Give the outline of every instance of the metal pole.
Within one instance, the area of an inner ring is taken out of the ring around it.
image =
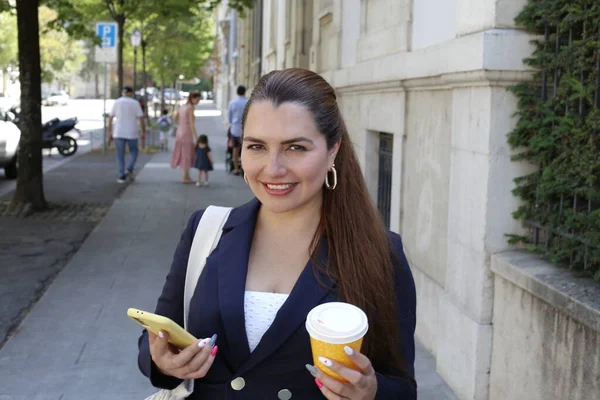
[[[146,122],[149,122],[149,108],[147,90],[147,81],[146,58],[146,47],[147,43],[144,39],[142,42],[142,48],[143,70],[143,76],[144,82],[142,86],[144,90],[145,112],[145,116]]]
[[[133,81],[133,89],[135,94],[136,87],[137,81],[136,83],[137,78],[136,74],[137,74],[136,68],[137,64],[137,47],[134,47],[134,68],[133,76],[134,74]]]
[[[103,123],[104,127],[103,134],[103,153],[106,153],[107,149],[107,118],[106,111],[107,89],[107,74],[108,64],[104,62],[104,77],[103,110]]]

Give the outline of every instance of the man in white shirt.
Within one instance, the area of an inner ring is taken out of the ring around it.
[[[133,172],[138,155],[138,138],[145,139],[145,127],[143,111],[139,102],[133,98],[134,92],[132,87],[125,86],[121,97],[116,100],[108,119],[107,128],[110,141],[114,137],[117,153],[117,164],[119,176],[117,183],[125,183],[127,179],[134,180]],[[130,156],[126,172],[125,170],[125,146],[128,145]],[[116,116],[116,121],[113,133],[113,120]]]
[[[230,132],[233,145],[233,161],[234,167],[233,171],[234,175],[240,175],[240,161],[239,163],[241,148],[242,124],[242,118],[245,107],[248,100],[245,96],[246,90],[245,86],[238,86],[237,91],[238,97],[230,101],[228,108],[228,120],[230,127],[229,132]]]

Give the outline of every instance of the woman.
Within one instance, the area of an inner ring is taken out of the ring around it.
[[[195,144],[197,139],[197,135],[195,127],[195,117],[194,113],[195,107],[199,102],[201,98],[200,92],[194,91],[189,94],[187,104],[180,108],[179,112],[176,118],[179,124],[177,129],[174,149],[171,158],[171,168],[181,167],[183,174],[182,183],[187,184],[194,183],[190,176],[189,171],[193,166],[195,161]]]
[[[189,331],[198,338],[213,338],[210,342],[200,339],[201,348],[193,345],[179,352],[169,348],[165,333],[162,338],[145,332],[140,339],[139,367],[156,387],[173,388],[184,379],[196,379],[192,399],[316,399],[417,399],[414,372],[415,286],[398,235],[387,232],[367,192],[360,168],[331,86],[315,73],[300,68],[272,72],[262,77],[253,91],[243,115],[243,161],[246,180],[256,197],[252,202],[232,210],[217,248],[208,258],[190,306]],[[367,313],[370,325],[361,350],[350,355],[360,371],[350,370],[334,362],[327,367],[350,381],[343,384],[314,369],[309,338],[304,325],[307,314],[316,305],[332,301],[344,301],[357,305]],[[187,260],[193,234],[203,212],[197,212],[191,218],[179,244],[156,311],[183,325],[183,294]]]

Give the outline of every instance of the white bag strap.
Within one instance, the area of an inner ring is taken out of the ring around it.
[[[188,317],[191,299],[195,291],[197,283],[206,263],[206,259],[218,245],[224,225],[227,220],[232,208],[213,206],[209,206],[203,214],[194,235],[187,266],[184,295],[184,327],[187,331],[188,325]]]

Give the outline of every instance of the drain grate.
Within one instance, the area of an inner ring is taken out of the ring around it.
[[[0,201],[0,217],[12,217],[25,218],[39,220],[45,220],[69,222],[99,222],[109,210],[110,205],[103,203],[49,203],[50,209],[43,212],[34,212],[29,206],[19,207],[11,207],[10,201]]]

